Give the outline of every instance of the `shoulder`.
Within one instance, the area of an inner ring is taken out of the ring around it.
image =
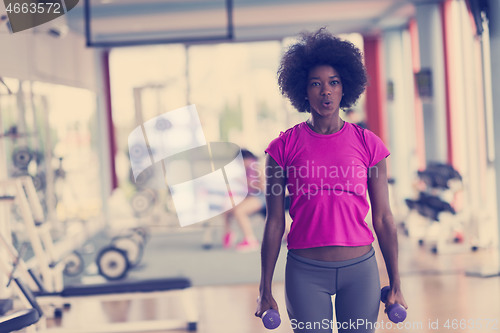
[[[362,145],[366,145],[365,138],[366,132],[365,134],[366,129],[359,126],[359,125],[353,123],[345,122],[348,127],[348,132],[351,138],[351,139],[355,139],[355,142],[357,142]]]
[[[365,131],[365,128],[363,128],[360,126],[354,123],[351,123],[346,121],[347,126],[349,126],[349,127],[355,135],[362,136],[364,131]]]
[[[282,132],[281,131],[280,136],[282,135],[285,137],[291,137],[299,135],[304,129],[304,126],[307,126],[305,122],[301,122],[288,129],[284,132]]]
[[[383,144],[382,139],[376,134],[370,130],[368,129],[363,129],[363,133],[365,142],[369,145],[376,145]]]
[[[286,143],[291,140],[297,138],[304,129],[305,122],[304,122],[297,124],[290,128],[284,131],[281,131],[279,135],[275,139],[271,141],[271,144]]]
[[[272,140],[265,152],[269,154],[276,162],[279,165],[283,168],[285,167],[289,159],[290,154],[294,151],[294,147],[296,147],[302,132],[304,128],[305,123],[300,123],[280,133],[279,136]]]
[[[366,152],[368,160],[367,161],[367,166],[372,167],[384,158],[390,155],[390,152],[380,137],[370,130],[365,128],[363,128],[356,124],[352,124],[353,131],[360,139],[360,141]]]
[[[360,138],[364,143],[370,143],[377,142],[381,141],[380,137],[370,130],[362,127],[357,124],[351,123],[349,123],[349,125],[352,130],[353,134]]]

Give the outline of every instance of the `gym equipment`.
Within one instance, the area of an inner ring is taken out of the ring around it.
[[[127,274],[129,269],[131,269],[139,265],[142,259],[144,252],[144,248],[149,236],[147,229],[142,227],[136,227],[138,228],[129,229],[112,238],[111,244],[100,251],[96,259],[96,263],[100,274],[109,280],[115,280],[124,278]]]
[[[58,168],[54,170],[54,175],[56,179],[59,178],[64,179],[66,176],[66,172],[63,167],[62,163],[63,161],[63,157],[59,157],[58,159],[59,163]]]
[[[18,252],[11,243],[8,243],[4,236],[0,234],[0,246],[4,247],[6,251],[5,252],[10,258],[12,268],[8,269],[4,269],[8,278],[7,286],[8,284],[9,286],[14,277],[14,274],[25,274],[24,277],[26,277],[32,281],[33,281],[32,287],[40,290],[44,289],[40,281],[36,280],[32,269],[28,268],[24,261],[22,260],[23,254]],[[21,246],[21,253],[26,249],[25,243]]]
[[[130,160],[141,160],[144,158],[149,156],[149,152],[145,148],[143,145],[137,144],[135,144],[131,146],[129,150],[129,156]]]
[[[142,259],[144,251],[143,239],[140,235],[136,234],[132,234],[128,236],[118,236],[112,239],[111,245],[116,248],[124,250],[125,252],[131,268],[132,268],[138,265]]]
[[[167,319],[106,323],[94,323],[90,321],[85,327],[62,329],[49,329],[46,333],[74,333],[109,332],[126,332],[165,331],[171,329],[181,329],[189,331],[196,331],[198,315],[194,301],[196,298],[189,279],[184,277],[174,277],[145,280],[123,281],[110,281],[100,284],[78,285],[65,287],[63,291],[57,295],[51,294],[37,294],[37,300],[41,305],[67,302],[71,307],[71,311],[85,316],[85,303],[78,302],[83,299],[90,299],[102,301],[110,301],[174,297],[179,307],[184,310],[185,319]]]
[[[274,309],[270,309],[266,311],[265,311],[262,316],[262,321],[264,325],[267,329],[275,329],[280,326],[281,321],[280,316],[278,311]]]
[[[113,240],[120,237],[127,237],[132,239],[137,243],[143,246],[144,247],[147,243],[148,242],[150,237],[150,233],[148,229],[145,227],[134,227],[134,228],[122,230],[117,235],[113,237]]]
[[[63,274],[70,277],[77,276],[82,273],[85,267],[84,265],[84,261],[82,256],[79,252],[75,251],[71,253],[63,259],[64,263],[64,267]]]
[[[33,176],[32,175],[33,184],[37,192],[38,191],[44,191],[46,188],[46,177],[44,172],[42,171]]]
[[[430,188],[445,190],[450,189],[449,183],[451,180],[455,180],[462,181],[461,175],[452,166],[448,164],[438,163],[429,163],[426,169],[422,171],[418,171],[418,175],[426,184]]]
[[[129,178],[130,182],[136,186],[136,188],[141,189],[146,188],[146,186],[154,176],[154,168],[151,167],[146,169],[135,179],[134,178],[132,168],[129,173]]]
[[[387,308],[387,313],[388,317],[392,322],[397,323],[402,322],[406,319],[407,313],[405,309],[402,305],[396,303],[391,305]],[[387,297],[390,290],[390,286],[386,286],[381,289],[381,302],[386,303],[387,301]]]
[[[418,200],[404,199],[409,209],[414,209],[422,216],[430,219],[433,221],[439,221],[439,217],[440,213],[444,212],[448,212],[454,215],[457,213],[450,204],[442,199],[435,195],[431,195],[424,192],[420,192]]]
[[[127,257],[127,253],[125,250],[118,248],[114,246],[109,246],[102,249],[99,253],[96,259],[96,264],[98,268],[99,274],[106,278],[108,280],[118,280],[124,278],[127,274],[131,266],[129,261]]]
[[[14,258],[13,262],[12,266],[13,265],[11,272],[8,277],[7,287],[9,287],[10,284],[13,278],[18,266],[20,263],[25,251],[27,247],[27,243],[23,243],[21,247],[21,249],[16,257]]]
[[[153,207],[156,201],[156,194],[153,190],[149,189],[144,189],[146,190],[139,191],[134,194],[131,199],[131,206],[136,216],[139,217],[146,215]]]
[[[20,310],[8,316],[0,317],[0,332],[4,333],[21,330],[22,329],[30,326],[38,322],[43,315],[42,309],[37,303],[35,298],[31,292],[18,278],[14,278],[13,280],[16,286],[19,291],[24,297],[32,307],[32,308]]]
[[[38,313],[35,309],[31,308],[32,309],[24,309],[16,312],[7,316],[0,317],[0,332],[5,333],[16,331],[23,329],[34,324],[38,321],[40,317]]]
[[[171,329],[182,329],[195,332],[197,328],[198,313],[194,302],[196,298],[190,280],[185,277],[175,277],[146,280],[120,281],[112,281],[100,284],[87,284],[65,287],[61,292],[52,292],[37,288],[39,291],[34,295],[29,287],[25,286],[19,277],[13,277],[13,284],[21,302],[33,309],[23,310],[18,312],[8,318],[0,318],[0,332],[9,332],[13,330],[18,330],[36,323],[34,329],[25,332],[67,333],[128,332],[163,331]],[[109,301],[153,299],[166,297],[175,297],[177,306],[184,310],[184,315],[182,319],[166,319],[105,323],[96,323],[85,318],[87,306],[86,302],[80,302],[81,299],[90,299],[102,302]],[[54,314],[59,311],[62,316],[63,305],[68,305],[77,316],[84,316],[77,321],[86,323],[85,327],[77,326],[60,328],[56,327],[47,328],[46,317],[42,311],[42,307],[55,308]],[[26,265],[23,260],[19,258],[19,266],[16,275],[23,274],[28,277],[26,282],[32,282],[39,287],[35,277],[30,272],[26,272]],[[0,271],[9,276],[12,269],[10,264],[0,256]],[[11,248],[0,235],[0,246]]]
[[[22,170],[26,170],[33,157],[31,150],[27,147],[22,146],[15,149],[12,154],[12,159],[14,166]]]
[[[88,235],[88,231],[83,228],[81,224],[72,225],[72,228],[68,230],[66,237],[60,239],[57,244],[53,241],[51,232],[52,228],[51,222],[45,222],[45,216],[31,177],[24,176],[9,180],[0,181],[0,188],[4,189],[10,193],[15,194],[15,201],[16,206],[19,210],[19,215],[23,222],[27,236],[35,255],[29,260],[29,267],[34,266],[31,262],[35,262],[45,289],[51,292],[57,292],[63,289],[63,278],[64,270],[66,267],[66,273],[71,273],[64,260],[67,255],[82,245]],[[93,233],[101,227],[97,225],[96,229],[91,231]]]
[[[415,237],[420,245],[429,244],[431,252],[436,253],[447,249],[449,244],[462,242],[461,232],[464,222],[467,218],[463,210],[458,213],[450,203],[455,196],[455,194],[461,187],[462,177],[451,165],[440,163],[429,163],[426,169],[417,173],[420,180],[421,184],[425,184],[425,188],[421,189],[416,199],[405,199],[406,206],[408,207],[408,214],[404,219],[404,225],[406,234],[411,237]]]
[[[2,316],[4,315],[11,310],[12,310],[13,306],[13,300],[9,298],[7,299],[0,299],[0,316]]]
[[[27,268],[20,255],[17,255],[14,259],[13,257],[11,263],[4,262],[0,256],[0,272],[2,272],[9,277],[9,284],[13,281],[13,286],[20,295],[26,299],[25,305],[31,305],[31,308],[19,310],[7,316],[0,317],[0,332],[4,333],[21,330],[21,329],[26,328],[38,322],[43,315],[41,308],[36,301],[33,295],[25,285],[21,282],[19,278],[15,277],[19,272],[18,268],[25,273]],[[12,245],[7,243],[2,235],[0,235],[0,245],[6,247],[7,252],[12,255],[13,253]],[[29,332],[33,332],[31,329]]]
[[[137,235],[141,237],[143,241],[143,244],[145,244],[149,241],[150,235],[150,233],[148,229],[144,227],[137,227],[130,230]]]

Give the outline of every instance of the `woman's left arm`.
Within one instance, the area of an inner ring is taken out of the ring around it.
[[[389,202],[387,174],[386,160],[385,158],[368,170],[368,189],[371,205],[373,225],[383,257],[385,262],[390,283],[391,291],[388,295],[388,299],[386,307],[394,303],[398,303],[407,308],[401,289],[401,284],[398,265],[398,247],[397,232]]]

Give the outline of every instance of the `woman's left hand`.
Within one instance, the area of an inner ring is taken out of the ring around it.
[[[401,305],[402,306],[406,309],[408,309],[408,305],[407,305],[400,288],[396,288],[395,287],[391,288],[387,295],[387,301],[385,304],[385,312],[387,312],[387,308],[391,305],[396,303]]]

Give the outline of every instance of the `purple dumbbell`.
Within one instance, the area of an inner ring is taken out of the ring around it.
[[[265,311],[262,316],[262,320],[264,325],[267,329],[275,329],[279,326],[281,322],[279,313],[277,310],[273,309],[268,309],[270,310]]]
[[[402,322],[406,319],[407,313],[405,309],[402,305],[401,305],[397,303],[390,305],[387,309],[387,313],[388,317],[392,322],[397,323]],[[387,300],[388,294],[390,290],[390,286],[385,286],[381,291],[381,301],[386,304]]]

